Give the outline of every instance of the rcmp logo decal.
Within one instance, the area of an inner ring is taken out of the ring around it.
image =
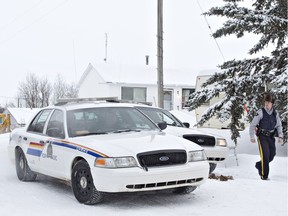
[[[30,142],[29,145],[27,152],[27,154],[35,156],[40,157],[44,148],[44,144],[32,142]]]
[[[45,154],[46,153],[42,153],[42,157],[44,158],[48,158],[53,160],[57,160],[57,156],[55,155],[53,155],[53,148],[51,143],[49,143],[49,145],[47,147],[47,153]]]

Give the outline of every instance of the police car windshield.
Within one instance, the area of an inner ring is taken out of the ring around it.
[[[69,137],[81,136],[94,135],[99,135],[109,133],[114,133],[119,131],[132,132],[137,132],[143,130],[159,130],[159,128],[148,118],[142,113],[138,110],[132,107],[98,107],[96,108],[88,108],[72,110],[67,112],[67,125]]]

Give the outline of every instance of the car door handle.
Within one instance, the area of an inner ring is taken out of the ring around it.
[[[27,141],[27,137],[23,137],[24,140]]]
[[[41,144],[45,144],[45,142],[41,140],[40,141]]]

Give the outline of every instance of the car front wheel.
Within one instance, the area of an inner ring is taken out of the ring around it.
[[[102,201],[103,197],[103,193],[98,191],[97,190],[94,185],[93,180],[91,173],[90,168],[87,162],[83,160],[79,160],[74,166],[72,172],[72,179],[71,177],[72,183],[72,188],[75,198],[81,203],[83,203],[89,205],[93,205],[98,203]]]
[[[27,160],[24,153],[21,148],[17,148],[15,152],[15,154],[16,170],[18,179],[22,181],[33,181],[36,179],[37,175],[32,171],[28,165]]]

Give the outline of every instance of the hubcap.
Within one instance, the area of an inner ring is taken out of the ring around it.
[[[24,168],[24,164],[23,157],[21,157],[19,163],[20,168],[23,170]]]
[[[87,186],[87,180],[83,175],[80,180],[80,185],[84,190]]]

